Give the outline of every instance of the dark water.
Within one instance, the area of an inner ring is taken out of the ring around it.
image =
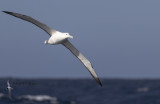
[[[102,79],[103,87],[101,87],[92,79],[13,79],[9,79],[10,83],[13,88],[12,93],[12,99],[8,99],[8,93],[6,89],[7,84],[6,83],[8,79],[1,78],[0,81],[0,104],[160,104],[160,80],[135,80],[113,79]]]

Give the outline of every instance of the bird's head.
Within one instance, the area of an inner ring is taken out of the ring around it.
[[[73,36],[72,36],[68,33],[64,33],[64,36],[67,38],[72,38],[73,40]]]

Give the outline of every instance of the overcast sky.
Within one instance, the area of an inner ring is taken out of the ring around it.
[[[160,0],[78,0],[24,0],[0,0],[0,12],[5,10],[24,14],[32,17],[61,32],[68,32],[75,37],[73,40],[69,39],[79,50],[81,52],[90,60],[96,72],[100,78],[160,78]],[[46,45],[42,43],[50,37],[42,30],[32,24],[1,12],[0,15],[0,77],[7,77],[9,76],[14,77],[37,78],[41,77],[46,78],[91,78],[90,74],[76,57],[71,54],[68,50],[61,45]]]

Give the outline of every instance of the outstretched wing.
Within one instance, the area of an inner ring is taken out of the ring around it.
[[[66,39],[62,44],[72,52],[84,65],[88,70],[94,79],[102,86],[101,82],[100,81],[93,68],[89,60],[86,59],[74,46]]]
[[[46,32],[51,36],[52,35],[57,31],[44,24],[28,16],[20,14],[7,11],[3,11],[3,12],[11,15],[24,20],[30,22],[35,25],[42,29]]]
[[[9,87],[10,86],[9,79],[7,82],[7,86]]]
[[[11,93],[11,89],[8,89],[8,95],[11,100],[12,98]]]

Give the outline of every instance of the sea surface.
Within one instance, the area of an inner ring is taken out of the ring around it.
[[[7,78],[0,78],[0,104],[160,104],[160,79],[106,79],[101,79],[103,85],[102,87],[97,84],[94,79],[29,79]],[[13,89],[11,94],[12,98],[8,98],[8,92],[6,88],[7,86],[7,80],[9,80],[10,84]]]

